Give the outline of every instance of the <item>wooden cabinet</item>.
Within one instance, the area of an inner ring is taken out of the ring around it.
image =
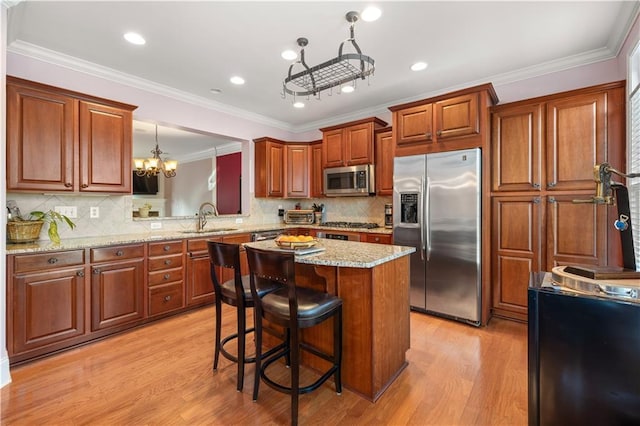
[[[7,311],[7,349],[11,357],[18,360],[36,356],[65,346],[83,336],[87,333],[85,313],[87,306],[87,289],[85,283],[84,250],[33,254],[8,257]]]
[[[309,143],[290,143],[266,137],[253,140],[255,144],[255,186],[254,191],[256,197],[297,198],[308,198],[311,190],[311,149]]]
[[[488,115],[487,108],[497,102],[497,97],[491,84],[487,84],[452,93],[406,104],[394,106],[389,108],[393,113],[393,131],[395,143],[395,156],[401,156],[479,147],[483,146],[484,140],[483,129],[488,128]]]
[[[361,233],[361,241],[363,242],[383,244],[392,244],[392,234],[366,233]]]
[[[45,191],[131,193],[132,117],[133,106],[97,98],[9,76],[7,80],[7,189],[15,191]]]
[[[310,148],[309,144],[287,144],[285,147],[286,169],[286,196],[289,198],[308,198],[310,194]]]
[[[386,126],[387,123],[377,118],[374,117],[325,128],[320,129],[323,133],[322,152],[323,164],[323,168],[348,166],[374,163],[374,133],[376,129]]]
[[[210,265],[207,246],[207,241],[218,241],[236,244],[246,243],[250,241],[250,234],[237,234],[221,237],[187,240],[186,285],[186,306],[193,306],[205,304],[213,302],[215,295],[210,273]],[[233,278],[233,272],[225,268],[217,268],[216,273],[221,274],[222,282]],[[248,274],[248,264],[242,248],[241,256],[242,274]]]
[[[555,266],[571,264],[596,265],[621,265],[619,236],[610,225],[615,217],[615,207],[590,204],[575,204],[573,200],[588,199],[595,194],[593,166],[605,161],[624,169],[624,81],[571,91],[494,107],[492,112],[491,175],[493,237],[491,250],[493,306],[494,314],[523,321],[527,319],[527,289],[530,272],[549,271]]]
[[[148,299],[148,317],[159,315],[180,309],[185,306],[184,299],[185,290],[184,286],[183,247],[183,240],[177,241],[167,241],[151,243],[148,244],[148,261],[147,265],[148,273],[147,285]]]
[[[91,319],[92,331],[95,331],[118,326],[144,319],[144,246],[141,244],[91,248]]]
[[[542,248],[544,215],[544,204],[540,196],[495,197],[492,200],[492,272],[494,283],[499,281],[500,285],[494,286],[493,297],[493,306],[494,314],[509,317],[523,321],[527,321],[527,290],[531,271],[541,271],[543,255]]]
[[[311,170],[310,197],[315,198],[324,197],[323,186],[323,178],[324,180],[323,171],[322,144],[322,139],[311,143],[310,147],[311,151]]]
[[[375,131],[375,154],[376,194],[380,196],[391,196],[393,193],[393,175],[394,153],[395,146],[394,146],[392,130],[390,127]]]

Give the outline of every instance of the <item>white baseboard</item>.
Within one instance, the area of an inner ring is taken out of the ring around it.
[[[9,360],[8,355],[6,349],[2,349],[0,357],[0,388],[11,382],[11,379],[9,365]]]

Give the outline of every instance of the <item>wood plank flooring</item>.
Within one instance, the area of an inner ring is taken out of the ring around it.
[[[253,365],[246,366],[244,392],[235,391],[236,365],[221,356],[218,373],[211,372],[214,326],[214,307],[206,307],[152,324],[105,340],[11,369],[12,382],[1,389],[0,424],[6,425],[277,425],[289,423],[290,397],[262,384],[258,401],[252,402]],[[318,425],[527,425],[527,352],[526,325],[494,318],[488,326],[480,329],[427,315],[411,312],[411,348],[407,354],[409,365],[376,403],[372,403],[347,390],[338,396],[331,380],[313,393],[300,396],[299,424]],[[235,327],[234,309],[225,305],[223,309],[223,334],[230,334]],[[302,379],[313,377],[307,370]]]

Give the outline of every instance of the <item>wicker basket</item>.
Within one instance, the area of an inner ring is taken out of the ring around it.
[[[9,221],[7,224],[7,240],[11,243],[26,243],[38,240],[44,221]]]

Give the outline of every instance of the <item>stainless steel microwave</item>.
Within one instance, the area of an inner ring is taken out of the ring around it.
[[[367,196],[375,194],[375,172],[374,165],[355,165],[357,166],[337,167],[324,169],[324,192],[326,196]]]

